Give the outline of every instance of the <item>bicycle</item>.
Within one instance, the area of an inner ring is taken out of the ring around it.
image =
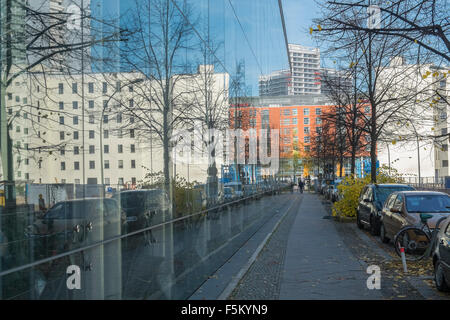
[[[428,219],[432,218],[434,215],[421,213],[420,216],[421,224],[418,226],[405,226],[395,235],[394,242],[394,246],[397,254],[401,257],[401,249],[404,249],[406,260],[413,261],[418,261],[424,258],[430,258],[432,255],[436,246],[440,223],[448,217],[444,216],[437,221],[434,229],[430,229],[428,225]]]

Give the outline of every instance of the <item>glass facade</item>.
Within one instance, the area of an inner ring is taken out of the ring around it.
[[[127,1],[111,0],[1,0],[0,55],[1,89],[0,112],[0,299],[187,299],[271,216],[271,211],[265,212],[266,200],[237,205],[226,205],[230,200],[223,191],[227,180],[221,175],[230,163],[221,152],[206,152],[215,140],[206,134],[200,135],[200,143],[191,143],[181,151],[177,147],[198,129],[223,131],[228,128],[229,99],[258,94],[258,76],[289,67],[277,1],[147,0]],[[243,189],[263,192],[275,187],[257,177],[258,187]],[[202,161],[192,157],[186,160],[186,150],[205,154]],[[243,190],[233,189],[234,202]],[[262,126],[268,121],[262,113]]]

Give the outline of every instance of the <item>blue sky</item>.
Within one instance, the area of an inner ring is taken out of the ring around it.
[[[200,22],[197,28],[202,35],[206,35],[208,1],[210,5],[210,22],[211,38],[222,45],[217,55],[225,67],[225,71],[234,74],[238,61],[245,61],[246,73],[246,82],[250,89],[253,96],[258,94],[257,84],[259,75],[288,67],[288,63],[277,0],[186,0],[190,3],[200,18]],[[308,31],[313,19],[318,15],[318,8],[313,0],[282,0],[289,42],[307,46],[316,46]],[[92,0],[92,11],[97,15],[122,13],[127,9],[134,6],[135,0]],[[219,64],[216,70],[223,71]]]

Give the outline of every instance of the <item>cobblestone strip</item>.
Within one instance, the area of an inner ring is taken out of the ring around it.
[[[287,244],[289,234],[303,197],[297,193],[292,196],[300,197],[283,219],[268,241],[255,261],[241,280],[228,299],[233,300],[275,300],[279,298],[280,288]]]

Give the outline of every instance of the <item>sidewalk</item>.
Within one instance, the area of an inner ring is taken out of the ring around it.
[[[322,218],[328,215],[318,196],[314,194],[304,193],[302,202],[298,209],[296,216],[288,237],[285,259],[281,279],[279,299],[383,299],[380,290],[368,290],[366,283],[369,276],[366,272],[365,268],[353,255],[343,242],[331,220]]]

